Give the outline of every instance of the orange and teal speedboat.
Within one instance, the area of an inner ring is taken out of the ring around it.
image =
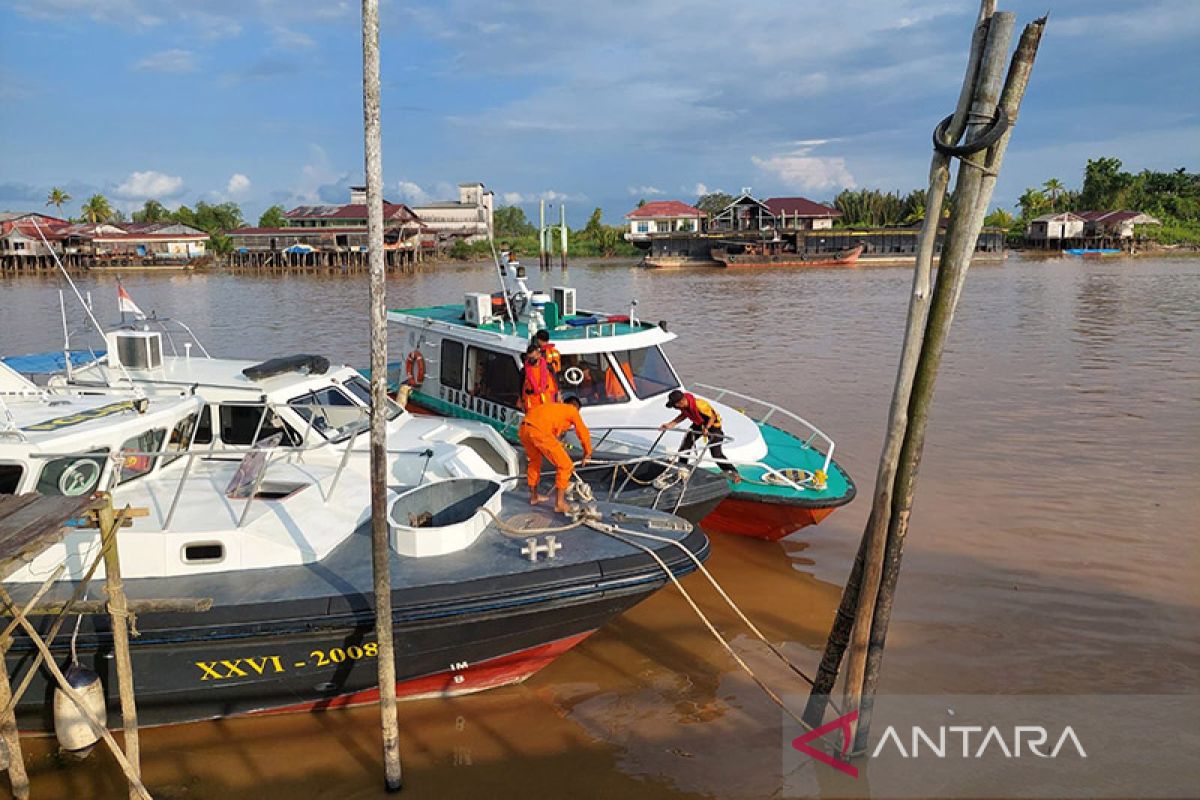
[[[701,524],[708,530],[774,540],[820,521],[855,496],[855,484],[834,458],[835,440],[797,414],[747,394],[696,382],[686,388],[662,349],[677,337],[662,324],[639,320],[634,302],[628,313],[614,314],[580,309],[573,287],[553,287],[549,293],[528,289],[522,267],[502,255],[499,262],[503,291],[496,294],[468,293],[460,304],[389,310],[388,316],[401,335],[393,335],[406,357],[389,368],[395,386],[407,385],[409,408],[446,416],[486,421],[514,442],[522,415],[516,404],[522,390],[521,358],[534,332],[545,328],[561,355],[560,389],[578,396],[598,453],[616,453],[642,466],[654,465],[653,477],[641,481],[636,471],[613,469],[612,487],[671,487],[690,480],[699,471],[708,482],[721,472],[705,446],[680,454],[685,429],[660,430],[676,413],[664,404],[671,390],[691,391],[707,400],[721,416],[725,435],[724,454],[741,475],[704,514]],[[698,461],[701,470],[692,470],[689,461]]]

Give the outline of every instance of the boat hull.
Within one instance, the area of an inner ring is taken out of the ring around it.
[[[818,524],[836,510],[837,506],[816,507],[764,502],[759,499],[744,498],[735,495],[725,499],[707,516],[699,522],[706,531],[773,541],[778,540],[804,527]]]
[[[143,635],[130,643],[140,725],[163,725],[242,715],[319,710],[370,702],[378,697],[375,635],[369,618],[331,625],[320,619],[292,620],[290,627],[317,629],[297,632],[269,631],[232,638],[232,632],[216,628],[197,639],[184,640],[196,630],[185,623],[171,630],[153,631],[150,614],[138,619]],[[577,599],[532,605],[519,613],[481,609],[472,618],[397,624],[394,630],[398,696],[407,698],[470,693],[525,680],[607,622],[663,586],[660,580]],[[52,732],[53,684],[41,668],[17,708],[18,726],[26,732]],[[104,636],[89,645],[80,641],[80,663],[99,674],[107,695],[110,728],[121,724],[110,638]],[[24,676],[33,654],[22,647],[23,652],[10,652],[6,661],[11,676]],[[69,662],[68,644],[60,637],[53,649],[60,665]]]
[[[719,255],[714,252],[713,259],[718,266],[725,268],[799,268],[845,266],[852,266],[856,264],[864,248],[859,246],[831,258],[816,258],[808,259],[795,255],[787,256],[733,255]]]

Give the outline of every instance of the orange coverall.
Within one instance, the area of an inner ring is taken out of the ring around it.
[[[572,460],[559,438],[573,427],[584,449],[584,457],[589,458],[592,452],[590,433],[574,405],[564,403],[546,403],[529,409],[519,429],[519,436],[528,457],[527,480],[531,489],[538,485],[543,458],[554,464],[557,470],[555,484],[556,489],[568,489],[573,469]]]

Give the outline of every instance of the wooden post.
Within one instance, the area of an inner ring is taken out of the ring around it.
[[[370,461],[372,527],[372,557],[377,640],[379,651],[377,660],[386,790],[398,792],[402,784],[396,692],[396,676],[392,621],[389,533],[386,518],[387,464],[387,359],[386,282],[383,233],[379,28],[379,0],[362,0],[364,143],[368,214],[368,248],[370,267],[371,370]]]
[[[1010,133],[1006,131],[988,150],[962,155],[953,212],[932,297],[929,286],[933,247],[949,177],[950,156],[938,151],[932,160],[926,217],[920,241],[907,327],[871,514],[830,637],[804,717],[810,725],[819,724],[853,625],[845,689],[847,710],[858,710],[859,720],[853,752],[862,752],[867,747],[871,711],[922,449],[934,384],[955,309]],[[946,144],[957,142],[964,130],[969,143],[991,124],[999,104],[1012,122],[1016,118],[1045,20],[1038,20],[1026,28],[1001,95],[1001,79],[1015,20],[1011,13],[995,13],[995,0],[984,0],[958,107],[946,131]]]
[[[117,533],[120,523],[116,518],[110,496],[106,495],[101,506],[96,511],[100,532],[105,568],[105,589],[108,601],[125,745],[125,753],[134,775],[140,779],[140,747],[131,658],[129,647],[128,607],[121,577]],[[135,800],[142,794],[130,784],[130,800]]]
[[[15,800],[24,800],[29,797],[30,789],[15,719],[15,709],[8,709],[12,696],[5,657],[8,643],[6,638],[0,645],[0,710],[6,709],[0,716],[0,747],[4,747],[5,767],[8,772],[13,796]]]
[[[569,231],[566,220],[565,211],[565,202],[560,204],[560,226],[559,230],[560,240],[560,268],[565,270],[568,266],[568,241]]]

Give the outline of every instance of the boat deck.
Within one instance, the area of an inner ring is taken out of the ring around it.
[[[647,567],[654,564],[648,555],[598,531],[583,526],[555,534],[562,547],[553,558],[532,563],[520,552],[526,545],[524,536],[504,534],[493,524],[467,549],[445,555],[419,558],[390,554],[393,592],[408,611],[431,617],[454,613],[453,603],[486,594],[496,599],[496,607],[527,601],[531,587],[543,598],[557,586],[565,592],[594,591],[597,584],[627,579],[639,584],[647,580]],[[303,565],[158,578],[125,579],[125,589],[130,599],[171,598],[212,598],[213,610],[194,616],[197,622],[207,626],[249,619],[259,622],[300,617],[316,618],[364,611],[373,606],[370,525],[365,523],[321,561]],[[673,527],[687,524],[673,516],[652,510],[598,503],[606,521],[682,542],[703,558],[708,542],[698,530]],[[543,507],[531,507],[526,499],[507,492],[502,497],[501,517],[512,527],[543,528],[570,524],[568,519]],[[677,547],[647,541],[677,573],[691,571],[684,555]],[[62,580],[47,594],[46,602],[68,599],[76,584]],[[11,586],[19,602],[38,587],[32,584]],[[146,619],[145,631],[154,629],[153,619]]]
[[[798,494],[790,485],[765,483],[761,480],[767,471],[761,467],[743,466],[738,469],[746,481],[736,487],[736,491],[782,500],[801,498],[814,501],[835,501],[845,498],[852,490],[849,478],[835,461],[830,461],[825,489],[806,488]],[[759,428],[768,448],[768,453],[761,461],[770,467],[781,470],[798,468],[813,472],[823,467],[825,458],[824,454],[814,448],[804,445],[802,440],[772,425],[759,423]]]

